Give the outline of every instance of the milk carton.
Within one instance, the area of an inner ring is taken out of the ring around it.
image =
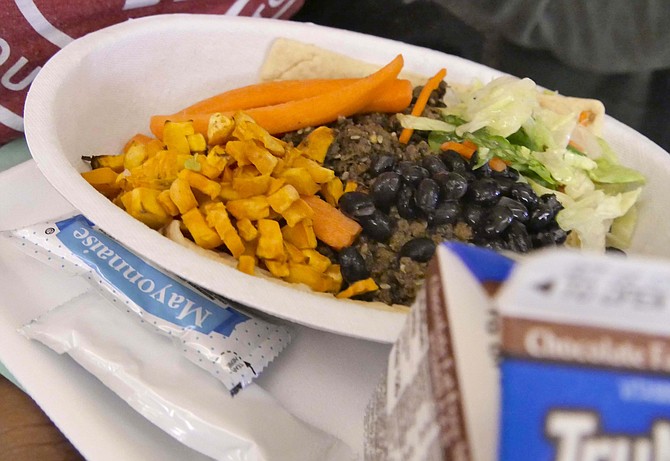
[[[670,263],[652,260],[591,255],[562,251],[541,253],[518,265],[499,293],[496,301],[502,321],[501,406],[499,460],[568,461],[670,461]]]

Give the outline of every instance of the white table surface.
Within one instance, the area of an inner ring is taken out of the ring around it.
[[[67,356],[60,356],[38,343],[27,340],[16,331],[21,325],[84,289],[83,282],[65,277],[18,251],[4,240],[0,241],[0,361],[87,459],[96,460],[200,459],[204,457],[187,448],[137,414],[123,401]],[[366,405],[385,368],[390,345],[349,338],[295,325],[293,329],[293,341],[287,349],[263,374],[257,382],[293,414],[308,423],[338,437],[360,454],[363,446],[363,418]],[[71,206],[49,185],[31,159],[0,173],[0,229],[14,228],[60,216],[72,210]]]

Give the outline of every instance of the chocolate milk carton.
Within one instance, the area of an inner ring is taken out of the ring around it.
[[[440,245],[428,268],[424,285],[389,356],[387,371],[369,406],[365,419],[366,435],[365,459],[370,461],[415,460],[495,461],[498,436],[499,374],[497,363],[499,339],[498,319],[487,286],[496,285],[505,279],[513,264],[511,260],[494,252],[463,244],[451,243]]]
[[[517,265],[510,278],[498,293],[497,302],[502,325],[501,395],[499,443],[499,459],[507,461],[670,461],[670,263],[652,260],[590,255],[567,251],[541,252]]]

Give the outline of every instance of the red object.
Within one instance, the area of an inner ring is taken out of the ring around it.
[[[256,16],[287,19],[302,7],[304,0],[63,0],[0,0],[0,145],[20,136],[23,129],[23,107],[29,86],[45,62],[61,48],[73,40],[93,31],[133,18],[169,13],[232,14],[240,16]]]

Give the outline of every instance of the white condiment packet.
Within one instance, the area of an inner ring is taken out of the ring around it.
[[[155,334],[128,315],[117,309],[95,289],[91,289],[36,319],[20,331],[28,337],[40,341],[58,353],[66,353],[147,419],[187,446],[215,459],[228,461],[311,460],[352,460],[354,456],[348,446],[334,437],[308,425],[289,413],[270,395],[257,385],[252,384],[234,396],[225,391],[219,382],[184,358],[167,337]]]

